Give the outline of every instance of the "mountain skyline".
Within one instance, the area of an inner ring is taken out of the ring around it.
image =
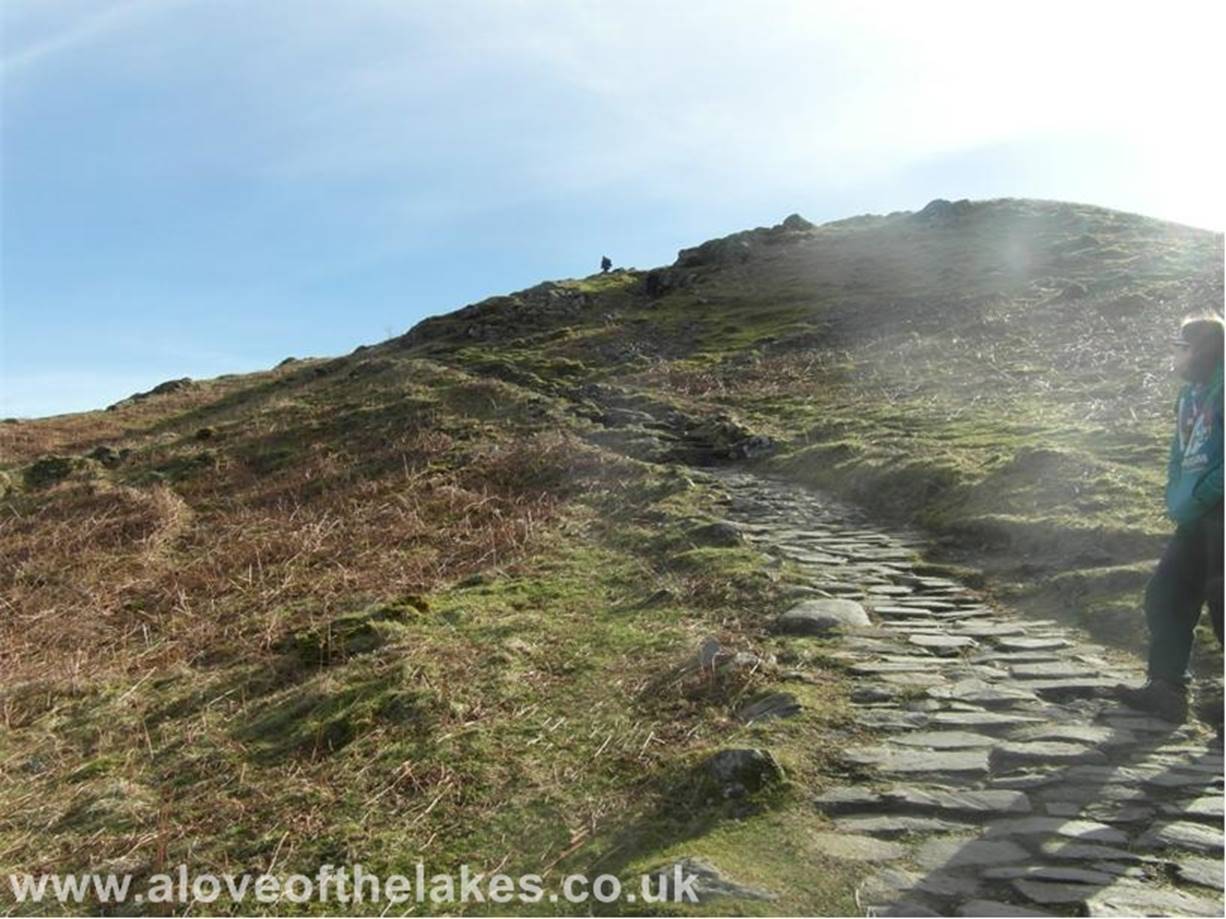
[[[646,4],[416,8],[371,0],[347,5],[105,2],[15,3],[4,5],[3,295],[1,415],[31,416],[96,408],[173,376],[207,377],[271,365],[287,355],[335,354],[400,333],[424,317],[549,278],[585,276],[608,254],[620,266],[667,265],[682,247],[799,212],[814,222],[921,207],[930,199],[1021,197],[1084,202],[1221,231],[1224,195],[1214,158],[1212,39],[1222,18],[1215,5],[1175,3],[1161,19],[1087,3],[1074,11],[1042,4],[1010,19],[961,2],[890,11],[861,5],[776,2],[752,9],[729,3],[659,11]]]

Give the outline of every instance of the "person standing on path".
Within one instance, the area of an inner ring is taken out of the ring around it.
[[[1166,491],[1167,512],[1177,526],[1145,591],[1145,613],[1150,636],[1147,683],[1138,688],[1120,687],[1116,695],[1126,704],[1180,724],[1187,718],[1188,668],[1196,625],[1204,605],[1208,605],[1213,628],[1220,645],[1223,640],[1223,320],[1218,316],[1185,320],[1172,343],[1175,349],[1174,370],[1185,382],[1176,404],[1176,429],[1171,443]],[[1200,716],[1222,731],[1222,699],[1220,689],[1201,708]]]

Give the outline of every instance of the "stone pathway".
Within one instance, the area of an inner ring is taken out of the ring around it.
[[[730,493],[726,516],[758,547],[802,571],[794,607],[775,626],[782,633],[836,636],[842,640],[835,654],[853,675],[857,722],[881,739],[843,751],[853,782],[821,791],[814,803],[835,825],[823,844],[833,857],[864,862],[865,879],[857,894],[867,916],[1223,915],[1223,761],[1220,743],[1197,723],[1177,727],[1100,698],[1103,688],[1143,678],[1141,665],[1088,640],[1075,629],[1054,621],[1025,618],[988,606],[957,581],[917,573],[919,540],[889,536],[866,527],[853,511],[796,486],[733,470],[715,470]]]

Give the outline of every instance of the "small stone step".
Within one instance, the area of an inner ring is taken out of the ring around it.
[[[980,750],[945,752],[927,752],[883,746],[853,748],[846,751],[843,757],[849,762],[861,765],[873,766],[884,772],[903,773],[982,775],[988,772],[988,760],[986,751]]]
[[[1221,826],[1211,827],[1189,821],[1175,821],[1154,826],[1135,841],[1138,848],[1158,849],[1173,848],[1184,849],[1196,852],[1214,854],[1223,852],[1223,834]]]
[[[916,632],[908,637],[909,643],[921,647],[933,649],[939,651],[957,651],[961,649],[978,647],[978,643],[973,639],[968,637],[948,635],[933,635]]]
[[[963,749],[981,747],[990,747],[998,742],[995,738],[971,732],[951,730],[952,731],[928,731],[912,733],[893,738],[890,742],[901,745],[937,749]]]
[[[1191,883],[1223,891],[1223,865],[1221,860],[1203,858],[1189,857],[1183,859],[1176,863],[1177,873],[1180,878]]]
[[[1056,914],[1024,907],[999,901],[981,900],[973,900],[965,903],[957,908],[955,915],[962,917],[1050,917]]]
[[[855,815],[835,820],[835,826],[840,830],[848,833],[890,837],[922,832],[935,833],[950,832],[967,829],[964,825],[934,817],[898,815]]]
[[[818,851],[832,858],[848,861],[878,862],[895,860],[903,857],[909,853],[908,847],[899,843],[878,839],[868,836],[839,833],[816,833],[811,838]]]
[[[1128,835],[1120,830],[1099,822],[1084,820],[1068,820],[1050,817],[1025,817],[991,822],[985,829],[984,838],[1028,836],[1038,836],[1047,837],[1056,836],[1109,845],[1120,845],[1128,843]]]
[[[993,771],[1003,771],[1020,765],[1035,764],[1060,765],[1090,763],[1104,763],[1108,760],[1104,752],[1079,744],[1051,741],[1012,742],[1001,742],[991,751],[990,758]]]
[[[921,845],[914,855],[915,862],[927,870],[968,866],[996,865],[1027,860],[1030,856],[1028,851],[1010,840],[986,840],[971,836],[930,839]]]
[[[1219,795],[1197,797],[1189,801],[1161,805],[1160,810],[1165,815],[1178,816],[1210,820],[1220,823],[1224,816],[1224,798]]]
[[[982,729],[1032,724],[1043,720],[1035,716],[978,710],[974,711],[941,712],[931,716],[931,723],[935,726],[959,726]]]
[[[896,786],[881,793],[882,799],[896,808],[947,814],[962,814],[980,817],[1011,814],[1026,814],[1031,812],[1032,806],[1026,794],[1020,791],[998,790],[957,789],[945,787]]]

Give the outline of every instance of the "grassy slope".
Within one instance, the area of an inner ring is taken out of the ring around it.
[[[769,673],[659,682],[710,634],[736,649],[770,650],[760,625],[780,601],[763,559],[746,549],[708,547],[688,535],[715,510],[715,491],[674,469],[652,467],[583,441],[591,426],[552,397],[407,354],[297,364],[96,413],[6,427],[6,457],[19,484],[47,454],[69,458],[67,477],[49,486],[34,476],[6,499],[0,647],[0,871],[120,869],[142,875],[187,860],[196,870],[314,872],[320,864],[360,861],[368,871],[410,873],[418,858],[439,872],[471,867],[559,875],[594,864],[629,875],[657,864],[671,852],[763,851],[755,840],[795,824],[793,851],[804,852],[808,808],[798,790],[780,792],[759,820],[723,825],[692,777],[704,753],[752,734],[729,717],[730,707],[773,680]],[[770,743],[795,778],[816,781],[824,766],[806,754],[839,727],[838,694],[807,688],[813,711]],[[839,911],[845,885],[836,869],[825,886],[800,884],[815,853],[800,862],[738,858],[750,880],[787,881],[786,910]],[[121,462],[88,458],[98,443],[129,452]]]
[[[483,366],[542,367],[566,360],[569,381],[613,384],[613,403],[635,405],[664,420],[672,409],[696,418],[722,415],[736,425],[779,439],[784,449],[769,465],[854,498],[883,514],[924,525],[942,542],[949,557],[988,571],[993,589],[1016,601],[1073,614],[1107,640],[1134,647],[1142,637],[1136,607],[1138,590],[1169,529],[1160,500],[1176,381],[1170,378],[1167,339],[1184,314],[1222,308],[1222,236],[1095,207],[1010,199],[973,204],[950,217],[927,219],[908,214],[858,218],[794,232],[757,231],[728,238],[742,247],[671,272],[688,283],[654,298],[644,295],[642,276],[626,274],[602,278],[603,298],[588,310],[601,321],[571,322],[553,333],[482,346]],[[472,318],[450,328],[436,319],[441,339],[414,349],[455,347]],[[507,307],[499,301],[486,311],[495,330]],[[631,423],[610,439],[633,444],[637,428]]]
[[[40,871],[121,862],[144,872],[188,858],[198,867],[308,869],[331,859],[387,871],[423,858],[443,871],[460,863],[513,870],[602,868],[632,873],[674,854],[709,854],[736,879],[786,892],[763,911],[845,913],[846,876],[805,842],[818,826],[801,793],[831,770],[818,754],[846,739],[838,673],[803,689],[810,712],[802,721],[746,731],[727,715],[734,701],[777,680],[768,673],[722,683],[656,682],[710,633],[736,649],[773,650],[761,626],[780,601],[763,560],[742,549],[699,548],[689,532],[718,511],[718,492],[667,463],[722,452],[753,431],[782,443],[769,465],[933,530],[949,559],[985,569],[989,586],[1016,599],[1079,614],[1108,639],[1136,643],[1136,592],[1166,529],[1157,499],[1173,384],[1164,377],[1166,332],[1185,311],[1221,302],[1221,237],[1096,208],[1006,201],[981,203],[950,219],[862,218],[805,230],[752,233],[689,259],[648,296],[644,273],[622,272],[525,291],[428,322],[409,335],[338,360],[301,362],[99,412],[4,426],[3,467],[12,487],[1,532],[0,713],[0,867]],[[692,789],[693,764],[721,744],[770,745],[795,779],[749,819],[736,819]],[[31,467],[47,454],[67,457],[68,478],[41,489]],[[100,443],[132,451],[121,461],[86,457]]]

